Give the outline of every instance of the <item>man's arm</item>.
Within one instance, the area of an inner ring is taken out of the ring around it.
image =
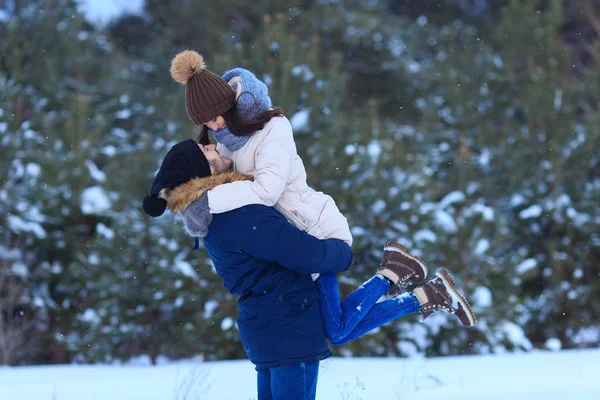
[[[276,262],[285,267],[293,270],[301,274],[320,273],[337,273],[347,270],[352,262],[352,252],[350,246],[341,240],[335,239],[329,239],[321,240],[299,229],[289,222],[276,210],[262,206],[245,207],[250,216],[249,223],[242,226],[241,250],[251,256]]]

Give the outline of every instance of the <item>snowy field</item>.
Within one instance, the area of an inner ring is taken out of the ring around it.
[[[394,400],[423,399],[447,400],[452,399],[470,400],[493,399],[530,400],[541,397],[545,400],[572,398],[583,400],[600,398],[600,350],[583,351],[541,352],[495,356],[472,356],[429,359],[396,359],[334,358],[322,362],[317,399],[329,400],[386,399]],[[200,400],[255,399],[255,372],[249,361],[174,363],[154,367],[143,365],[111,366],[65,366],[0,368],[0,400],[7,400],[184,400]]]

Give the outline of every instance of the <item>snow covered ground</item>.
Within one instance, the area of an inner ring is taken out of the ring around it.
[[[323,361],[320,373],[318,399],[333,400],[408,399],[463,400],[499,399],[524,400],[542,398],[546,400],[572,398],[583,400],[600,398],[600,349],[583,351],[541,352],[495,356],[472,356],[429,359],[394,359],[336,358]],[[251,364],[245,361],[173,363],[154,367],[143,365],[111,366],[63,366],[0,368],[0,400],[146,400],[255,399],[255,372]]]

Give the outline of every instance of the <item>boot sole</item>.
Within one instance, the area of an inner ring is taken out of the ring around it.
[[[476,317],[471,308],[467,300],[461,293],[456,290],[456,283],[449,273],[445,268],[436,273],[436,276],[440,278],[444,283],[447,288],[453,299],[460,303],[465,311],[468,319],[471,324],[467,326],[473,326],[477,323]]]
[[[419,258],[410,254],[406,248],[399,243],[395,242],[393,243],[395,244],[384,247],[384,251],[388,251],[399,252],[404,256],[414,261],[423,269],[424,274],[423,279],[412,283],[417,284],[423,282],[427,278],[428,272],[428,268],[425,262]]]

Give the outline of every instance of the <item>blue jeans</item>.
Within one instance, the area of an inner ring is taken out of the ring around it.
[[[303,363],[295,365],[276,367],[268,369],[257,369],[257,378],[258,400],[315,400],[319,366],[319,361],[311,363]]]
[[[334,346],[342,345],[388,322],[400,317],[420,311],[420,304],[414,292],[408,292],[394,298],[377,303],[378,299],[390,289],[390,282],[381,275],[376,275],[350,294],[341,302],[340,298],[336,274],[321,274],[315,283],[320,294],[321,313],[326,336]]]

